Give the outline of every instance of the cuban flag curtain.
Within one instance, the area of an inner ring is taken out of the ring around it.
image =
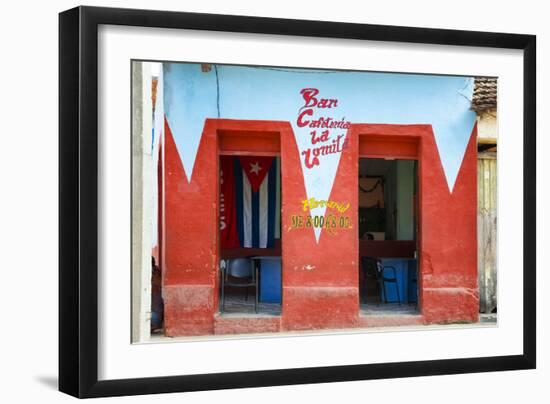
[[[220,177],[221,185],[220,208],[221,248],[270,248],[274,246],[274,239],[279,236],[280,220],[280,199],[278,177],[278,160],[274,157],[266,157],[244,156],[235,157],[229,156],[221,156],[220,161],[221,170]]]

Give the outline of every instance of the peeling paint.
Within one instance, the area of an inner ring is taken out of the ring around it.
[[[425,274],[433,274],[434,271],[431,257],[429,253],[425,252],[423,252],[423,261],[422,272]]]

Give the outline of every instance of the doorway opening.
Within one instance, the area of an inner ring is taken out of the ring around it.
[[[418,314],[418,222],[418,162],[412,159],[368,158],[359,158],[358,198],[359,276],[360,314],[365,315]]]
[[[219,156],[219,189],[220,223],[219,234],[220,256],[219,307],[220,315],[239,317],[245,315],[279,316],[281,312],[282,279],[281,244],[281,171],[280,156],[276,155],[231,154]]]

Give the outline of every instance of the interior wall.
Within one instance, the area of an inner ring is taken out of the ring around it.
[[[415,240],[414,227],[414,202],[413,198],[414,194],[414,167],[415,161],[411,160],[396,160],[396,207],[397,211],[396,230],[396,240]]]
[[[379,176],[384,178],[384,199],[386,211],[386,229],[385,240],[415,240],[414,227],[414,204],[415,172],[414,168],[415,164],[415,160],[387,160],[379,158],[361,158],[359,161],[359,176]]]
[[[386,240],[396,240],[396,215],[395,217],[396,209],[396,198],[397,194],[396,187],[396,178],[395,161],[390,159],[388,167],[385,174],[385,185],[386,215]]]

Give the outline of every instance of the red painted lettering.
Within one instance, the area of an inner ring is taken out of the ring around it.
[[[317,100],[315,97],[319,92],[319,90],[315,88],[304,88],[306,89],[302,89],[300,93],[301,93],[304,99],[305,103],[303,107],[300,109],[315,107],[317,104]]]
[[[326,130],[322,132],[320,136],[316,136],[316,131],[312,131],[310,134],[312,139],[311,138],[311,143],[314,144],[318,143],[319,142],[324,142],[328,140],[329,138],[329,132],[330,131]]]
[[[305,115],[309,115],[309,116],[313,115],[313,110],[311,109],[307,109],[305,110],[299,114],[297,121],[297,125],[298,127],[302,127],[307,126],[310,122],[309,120],[305,120],[303,119]]]
[[[310,169],[316,165],[319,165],[319,158],[315,155],[312,159],[311,152],[311,148],[308,149],[301,152],[302,155],[305,156],[304,161],[305,166],[309,169]]]

